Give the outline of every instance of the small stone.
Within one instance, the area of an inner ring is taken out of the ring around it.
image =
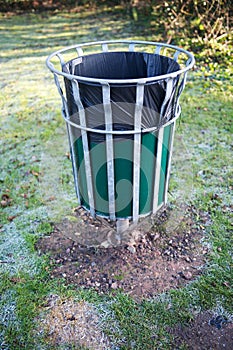
[[[136,248],[135,247],[130,245],[130,246],[127,247],[127,249],[128,249],[130,253],[135,254],[136,252]]]
[[[131,235],[134,240],[137,241],[139,238],[141,234],[141,232],[137,230],[133,230],[135,231],[132,231]]]
[[[153,237],[153,241],[155,241],[160,238],[160,234],[158,233],[156,233]]]
[[[111,245],[110,244],[108,241],[104,241],[101,243],[101,247],[106,248],[107,248]]]
[[[69,254],[70,252],[70,248],[67,248],[66,253]]]
[[[1,206],[4,207],[6,207],[8,204],[8,202],[4,200],[1,201]]]
[[[111,288],[115,290],[116,288],[117,290],[118,286],[117,282],[113,282],[111,285]]]
[[[99,282],[95,282],[95,286],[98,287],[100,287],[101,284]]]
[[[66,319],[70,321],[74,321],[75,320],[75,316],[72,314],[68,314],[66,317]]]
[[[193,276],[191,272],[189,271],[184,271],[182,274],[185,279],[187,280],[191,280]]]

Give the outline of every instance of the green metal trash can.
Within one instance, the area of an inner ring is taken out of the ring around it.
[[[151,42],[133,41],[105,41],[78,45],[60,50],[49,56],[46,64],[53,73],[58,90],[62,100],[62,107],[63,116],[67,124],[72,160],[75,185],[79,203],[93,215],[100,215],[112,220],[129,219],[136,223],[140,217],[155,213],[167,202],[167,198],[175,124],[180,114],[179,98],[185,84],[187,71],[194,65],[194,59],[191,53],[171,45]],[[55,67],[56,57],[60,60],[61,70]],[[74,51],[76,56],[71,56]]]

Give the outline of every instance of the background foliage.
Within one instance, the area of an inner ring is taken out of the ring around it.
[[[232,39],[233,4],[231,0],[173,0],[169,1],[153,0],[92,0],[90,1],[84,0],[0,0],[0,11],[4,12],[13,11],[18,12],[53,11],[57,10],[82,11],[82,7],[97,8],[102,5],[113,7],[117,6],[131,16],[134,21],[147,21],[151,24],[156,23],[155,30],[162,31],[164,42],[171,43],[179,44],[193,51],[200,59],[206,63],[215,63],[222,64],[231,59],[231,52],[229,45]]]

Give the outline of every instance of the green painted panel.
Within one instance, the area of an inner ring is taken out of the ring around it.
[[[155,165],[157,149],[157,133],[147,133],[142,135],[141,158],[140,184],[140,191],[139,214],[146,214],[152,212],[153,191],[154,187]]]
[[[133,203],[132,199],[133,193],[133,154],[134,144],[132,139],[114,138],[114,162],[115,184],[115,198],[116,218],[132,216]],[[141,157],[140,182],[139,209],[139,214],[141,215],[150,213],[152,210],[156,157],[157,153],[157,132],[142,134]],[[102,215],[109,216],[108,197],[107,165],[106,152],[106,142],[90,142],[90,155],[93,183],[94,198],[96,213]],[[82,143],[82,139],[79,137],[74,146],[76,159],[78,164],[72,165],[77,167],[80,196],[82,205],[89,209],[86,175]],[[170,136],[171,126],[164,127],[164,135],[163,140],[158,203],[160,205],[164,199],[165,182],[167,173],[167,168],[169,153]]]

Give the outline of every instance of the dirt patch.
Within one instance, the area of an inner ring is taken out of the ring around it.
[[[186,348],[190,350],[232,350],[233,346],[233,323],[226,317],[222,315],[215,315],[210,312],[203,312],[198,315],[189,325],[182,327],[178,327],[171,332],[175,340],[173,346],[174,349],[179,349],[182,345],[186,345]]]
[[[89,304],[83,301],[79,302],[75,302],[73,299],[63,300],[55,295],[51,295],[45,309],[44,315],[40,320],[40,332],[47,338],[48,342],[56,348],[61,345],[68,345],[69,347],[73,345],[72,349],[93,349],[106,350],[111,348],[110,341],[101,329],[98,315],[95,309]]]
[[[52,267],[51,278],[63,277],[66,284],[74,284],[83,288],[92,288],[101,294],[119,289],[137,299],[152,297],[159,292],[163,292],[171,288],[178,288],[191,281],[201,274],[205,259],[205,255],[208,251],[201,246],[200,240],[203,235],[204,226],[195,223],[192,218],[193,214],[193,208],[187,208],[184,218],[178,227],[168,234],[164,228],[169,216],[169,209],[165,209],[161,214],[158,222],[151,227],[142,225],[130,232],[128,243],[122,245],[103,248],[96,246],[89,247],[80,243],[80,218],[84,223],[86,219],[82,219],[78,210],[73,214],[72,219],[67,220],[60,224],[55,225],[53,233],[49,236],[43,237],[36,245],[40,253],[49,253]],[[97,220],[93,225],[99,225],[97,237],[106,234],[106,223],[102,226]],[[206,213],[198,214],[202,216],[202,221],[210,220]],[[112,227],[108,226],[108,231],[112,232]],[[74,232],[78,232],[76,241]],[[90,223],[86,226],[91,228]]]

